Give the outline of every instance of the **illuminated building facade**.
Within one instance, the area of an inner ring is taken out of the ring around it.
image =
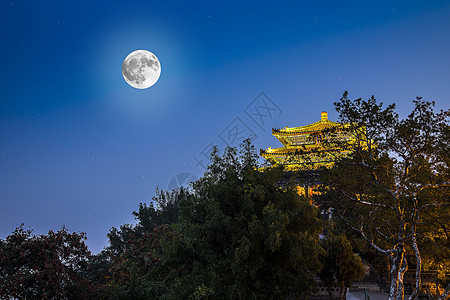
[[[274,165],[284,165],[287,171],[308,170],[312,170],[332,167],[337,158],[348,155],[352,149],[346,149],[341,145],[348,143],[353,139],[348,131],[340,130],[340,128],[345,128],[346,125],[328,120],[327,112],[321,112],[321,120],[312,124],[298,127],[286,127],[282,129],[272,129],[272,133],[283,145],[283,147],[274,149],[270,148],[260,151],[261,156]]]
[[[277,129],[272,129],[272,133],[283,145],[283,147],[272,149],[260,150],[260,155],[273,165],[283,165],[288,174],[295,174],[299,185],[299,193],[311,196],[314,194],[314,188],[319,184],[314,179],[311,171],[332,167],[337,158],[341,158],[349,155],[352,151],[351,143],[353,139],[349,130],[344,130],[348,125],[328,120],[328,116],[327,112],[322,112],[320,121],[308,125],[297,127]]]

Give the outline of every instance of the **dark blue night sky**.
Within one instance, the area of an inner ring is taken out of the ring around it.
[[[70,231],[87,232],[89,249],[97,253],[107,244],[106,233],[114,226],[133,221],[132,213],[140,202],[150,201],[156,187],[167,188],[174,176],[184,173],[197,177],[203,173],[204,154],[212,143],[223,149],[226,145],[237,146],[241,137],[254,133],[256,148],[278,147],[282,145],[271,135],[271,128],[306,125],[319,120],[321,111],[327,110],[331,120],[337,120],[333,105],[347,89],[351,98],[374,96],[385,103],[397,103],[399,113],[405,115],[412,106],[411,101],[417,96],[436,101],[438,108],[450,108],[450,3],[446,1],[299,1],[292,2],[188,1],[29,1],[2,1],[0,5],[1,58],[0,111],[0,238],[4,238],[22,223],[40,233],[66,225]],[[162,66],[161,78],[153,87],[145,90],[134,89],[125,82],[121,73],[122,62],[129,53],[138,49],[145,49],[157,54]]]

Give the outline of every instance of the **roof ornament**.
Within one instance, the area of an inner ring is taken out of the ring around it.
[[[325,111],[324,110],[321,114],[321,121],[328,121],[328,113]]]

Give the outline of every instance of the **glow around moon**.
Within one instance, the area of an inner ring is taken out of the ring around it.
[[[130,53],[125,59],[122,65],[122,73],[125,80],[129,85],[135,88],[140,89],[145,89],[150,87],[155,84],[158,80],[160,76],[161,70],[161,66],[159,61],[157,57],[152,52],[145,50],[137,50]]]

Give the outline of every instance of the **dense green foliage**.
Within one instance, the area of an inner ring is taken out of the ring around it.
[[[115,299],[154,299],[159,298],[167,287],[164,282],[166,272],[161,266],[166,257],[163,248],[163,243],[174,243],[179,236],[173,229],[171,225],[178,221],[181,201],[187,197],[187,192],[182,188],[171,192],[156,190],[156,195],[150,204],[139,204],[139,210],[132,213],[138,222],[134,227],[128,224],[122,225],[120,229],[112,228],[108,236],[111,244],[97,257],[100,261],[96,268],[102,267],[102,271],[98,274],[97,279],[105,278],[103,290],[106,298]]]
[[[323,265],[322,269],[319,275],[321,279],[329,289],[330,288],[336,286],[336,285],[340,287],[339,299],[346,299],[346,294],[347,288],[351,286],[354,281],[361,279],[364,275],[364,266],[360,258],[354,254],[351,244],[344,235],[336,235],[329,233],[326,239],[321,240],[324,252],[321,255],[320,259]]]
[[[319,234],[322,228],[317,209],[309,203],[308,199],[299,196],[291,186],[279,187],[283,171],[277,168],[258,171],[257,156],[251,143],[247,141],[242,145],[241,154],[229,147],[221,157],[216,148],[212,154],[212,162],[204,176],[194,183],[191,189],[176,191],[169,195],[160,193],[156,202],[163,202],[171,205],[158,205],[157,209],[143,205],[135,215],[139,222],[135,227],[124,226],[109,236],[121,241],[126,234],[130,238],[119,247],[110,245],[109,252],[114,263],[111,269],[110,291],[115,299],[131,297],[140,298],[150,297],[162,299],[277,299],[292,295],[310,294],[315,286],[314,276],[320,269],[319,256]],[[152,227],[157,220],[172,224]],[[145,228],[155,228],[149,233]],[[176,212],[180,218],[172,218]]]

